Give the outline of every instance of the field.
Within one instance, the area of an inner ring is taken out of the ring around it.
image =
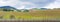
[[[10,18],[17,19],[28,19],[33,20],[31,19],[42,20],[53,19],[60,19],[60,10],[36,10],[38,11],[28,12],[8,12],[0,11],[0,17],[3,19],[12,19]],[[11,17],[12,16],[14,17]]]

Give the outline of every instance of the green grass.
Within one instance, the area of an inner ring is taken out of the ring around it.
[[[38,11],[30,12],[6,12],[0,11],[0,15],[3,15],[3,18],[6,19],[10,19],[11,14],[12,15],[16,18],[13,19],[34,19],[32,18],[37,19],[47,19],[56,18],[60,18],[60,10],[43,10],[45,11],[41,10],[36,10]]]

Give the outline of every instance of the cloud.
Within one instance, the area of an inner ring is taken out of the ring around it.
[[[16,5],[17,1],[18,0],[7,0],[9,1],[0,0],[0,6],[12,6]]]
[[[28,7],[27,5],[30,5],[36,7],[33,3],[29,2],[24,2],[17,0],[0,0],[0,6],[10,6],[14,7],[18,9],[23,9]],[[30,7],[30,8],[34,8],[32,7]]]
[[[43,7],[44,7],[49,4],[54,2],[56,0],[19,0],[22,1],[21,5],[19,6],[23,8],[20,9],[24,8],[28,9],[31,8],[35,8],[38,7],[36,8]],[[32,7],[32,6],[33,6],[34,7]],[[18,7],[18,9],[19,9],[19,8]]]
[[[37,8],[43,7],[48,8],[59,8],[60,6],[60,0],[0,0],[0,6],[10,6],[14,7],[18,9],[26,9]]]
[[[24,2],[17,4],[20,6],[16,6],[20,8],[17,9],[23,9],[34,8],[36,7],[36,5],[30,2]]]
[[[54,8],[60,8],[60,0],[56,0],[54,3],[50,3],[50,4],[44,7],[45,8],[53,9]]]
[[[37,6],[39,7],[43,7],[50,3],[52,3],[56,0],[19,0],[25,2],[27,2],[25,1],[33,3]]]

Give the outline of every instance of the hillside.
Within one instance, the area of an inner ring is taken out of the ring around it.
[[[12,19],[28,19],[32,20],[33,19],[42,20],[46,19],[44,20],[51,19],[49,20],[56,19],[60,19],[60,10],[37,10],[39,11],[29,12],[8,12],[0,11],[0,16],[2,16],[2,19],[11,19],[11,14],[13,17]]]
[[[30,10],[24,9],[22,9],[20,10],[24,12],[19,12],[21,11],[13,7],[7,6],[3,6],[1,7],[0,8],[0,19],[18,19],[31,20],[48,20],[46,19],[51,20],[60,20],[60,8],[59,11],[57,7],[57,9],[52,9],[54,10],[43,8],[39,9],[35,8]],[[12,11],[13,8],[14,11]],[[9,9],[9,10],[8,11],[8,9]],[[16,10],[16,11],[15,12],[15,10]]]

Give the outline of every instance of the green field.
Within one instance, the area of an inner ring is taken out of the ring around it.
[[[10,19],[12,14],[14,20],[15,19],[41,19],[39,20],[44,19],[59,19],[60,17],[60,10],[36,10],[38,11],[28,12],[8,12],[0,11],[0,17],[2,17],[4,19]]]

